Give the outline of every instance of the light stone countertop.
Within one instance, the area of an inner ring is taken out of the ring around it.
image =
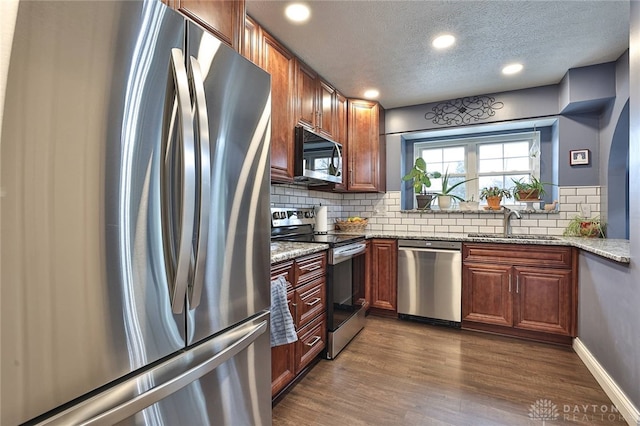
[[[296,242],[278,241],[276,242],[271,242],[271,264],[273,264],[306,255],[326,250],[330,247],[327,244]]]
[[[425,239],[449,241],[472,242],[507,243],[511,244],[569,246],[576,247],[586,252],[592,253],[607,259],[626,264],[630,263],[630,248],[628,240],[567,237],[555,237],[551,240],[503,238],[470,237],[466,234],[446,233],[414,233],[391,231],[366,231],[362,234],[367,238],[418,239]],[[329,248],[327,244],[284,242],[273,242],[271,253],[271,264],[324,250]]]

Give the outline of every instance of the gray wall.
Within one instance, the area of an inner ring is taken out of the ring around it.
[[[640,3],[631,2],[631,21],[629,64],[630,139],[629,158],[629,179],[630,183],[629,198],[631,265],[624,266],[587,254],[580,255],[579,298],[579,337],[588,349],[631,400],[636,407],[640,407],[640,268],[637,260],[640,256],[640,187],[632,184],[640,180]]]
[[[616,61],[616,99],[605,110],[601,116],[600,129],[600,161],[601,213],[602,219],[608,224],[607,235],[611,238],[628,238],[628,180],[629,120],[629,55],[628,51]]]
[[[557,120],[552,130],[554,143],[543,145],[543,160],[549,163],[543,165],[543,178],[561,186],[588,186],[599,185],[601,180],[601,127],[600,118],[604,110],[609,120],[616,121],[620,113],[619,102],[626,102],[624,87],[619,88],[618,95],[622,94],[623,100],[616,98],[616,78],[624,80],[628,77],[623,70],[625,61],[623,57],[616,63],[608,63],[571,70],[560,84],[487,95],[502,103],[502,107],[494,110],[495,114],[487,119],[462,125],[451,125],[437,124],[424,116],[441,102],[386,110],[387,172],[387,190],[396,190],[400,189],[403,166],[402,140],[429,137],[433,131],[439,136],[457,133],[466,135],[491,131],[495,131],[497,126],[525,122],[530,126],[537,121]],[[591,157],[589,166],[569,166],[570,151],[575,149],[589,149]],[[607,121],[603,135],[610,143],[613,133]],[[560,107],[572,113],[561,113]]]
[[[555,183],[560,186],[590,186],[599,184],[599,115],[591,113],[586,114],[567,116],[560,116],[558,119],[558,135],[559,139],[558,152],[558,161],[556,165],[558,172],[558,179]],[[572,166],[569,163],[570,150],[587,149],[590,151],[590,164],[586,165]]]

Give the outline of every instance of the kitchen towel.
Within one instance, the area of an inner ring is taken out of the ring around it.
[[[294,342],[298,340],[292,317],[288,307],[287,296],[287,282],[285,278],[281,276],[271,282],[271,306],[270,329],[270,343],[271,347],[282,345]]]
[[[328,233],[328,217],[327,206],[320,206],[316,208],[315,216],[316,218],[315,233]]]

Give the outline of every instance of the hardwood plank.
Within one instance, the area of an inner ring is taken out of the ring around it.
[[[542,424],[542,420],[530,419],[531,407],[541,400],[547,400],[556,405],[558,416],[555,422],[588,425],[626,425],[622,416],[616,413],[610,416],[612,403],[571,348],[412,322],[369,316],[366,327],[335,360],[319,362],[273,409],[273,425],[280,425],[509,425]]]

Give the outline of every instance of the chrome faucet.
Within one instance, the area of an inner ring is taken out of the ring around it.
[[[521,215],[518,211],[512,210],[504,206],[502,206],[504,214],[503,219],[503,235],[506,237],[511,234],[511,226],[510,222],[511,216],[515,216],[518,219],[522,219]]]

